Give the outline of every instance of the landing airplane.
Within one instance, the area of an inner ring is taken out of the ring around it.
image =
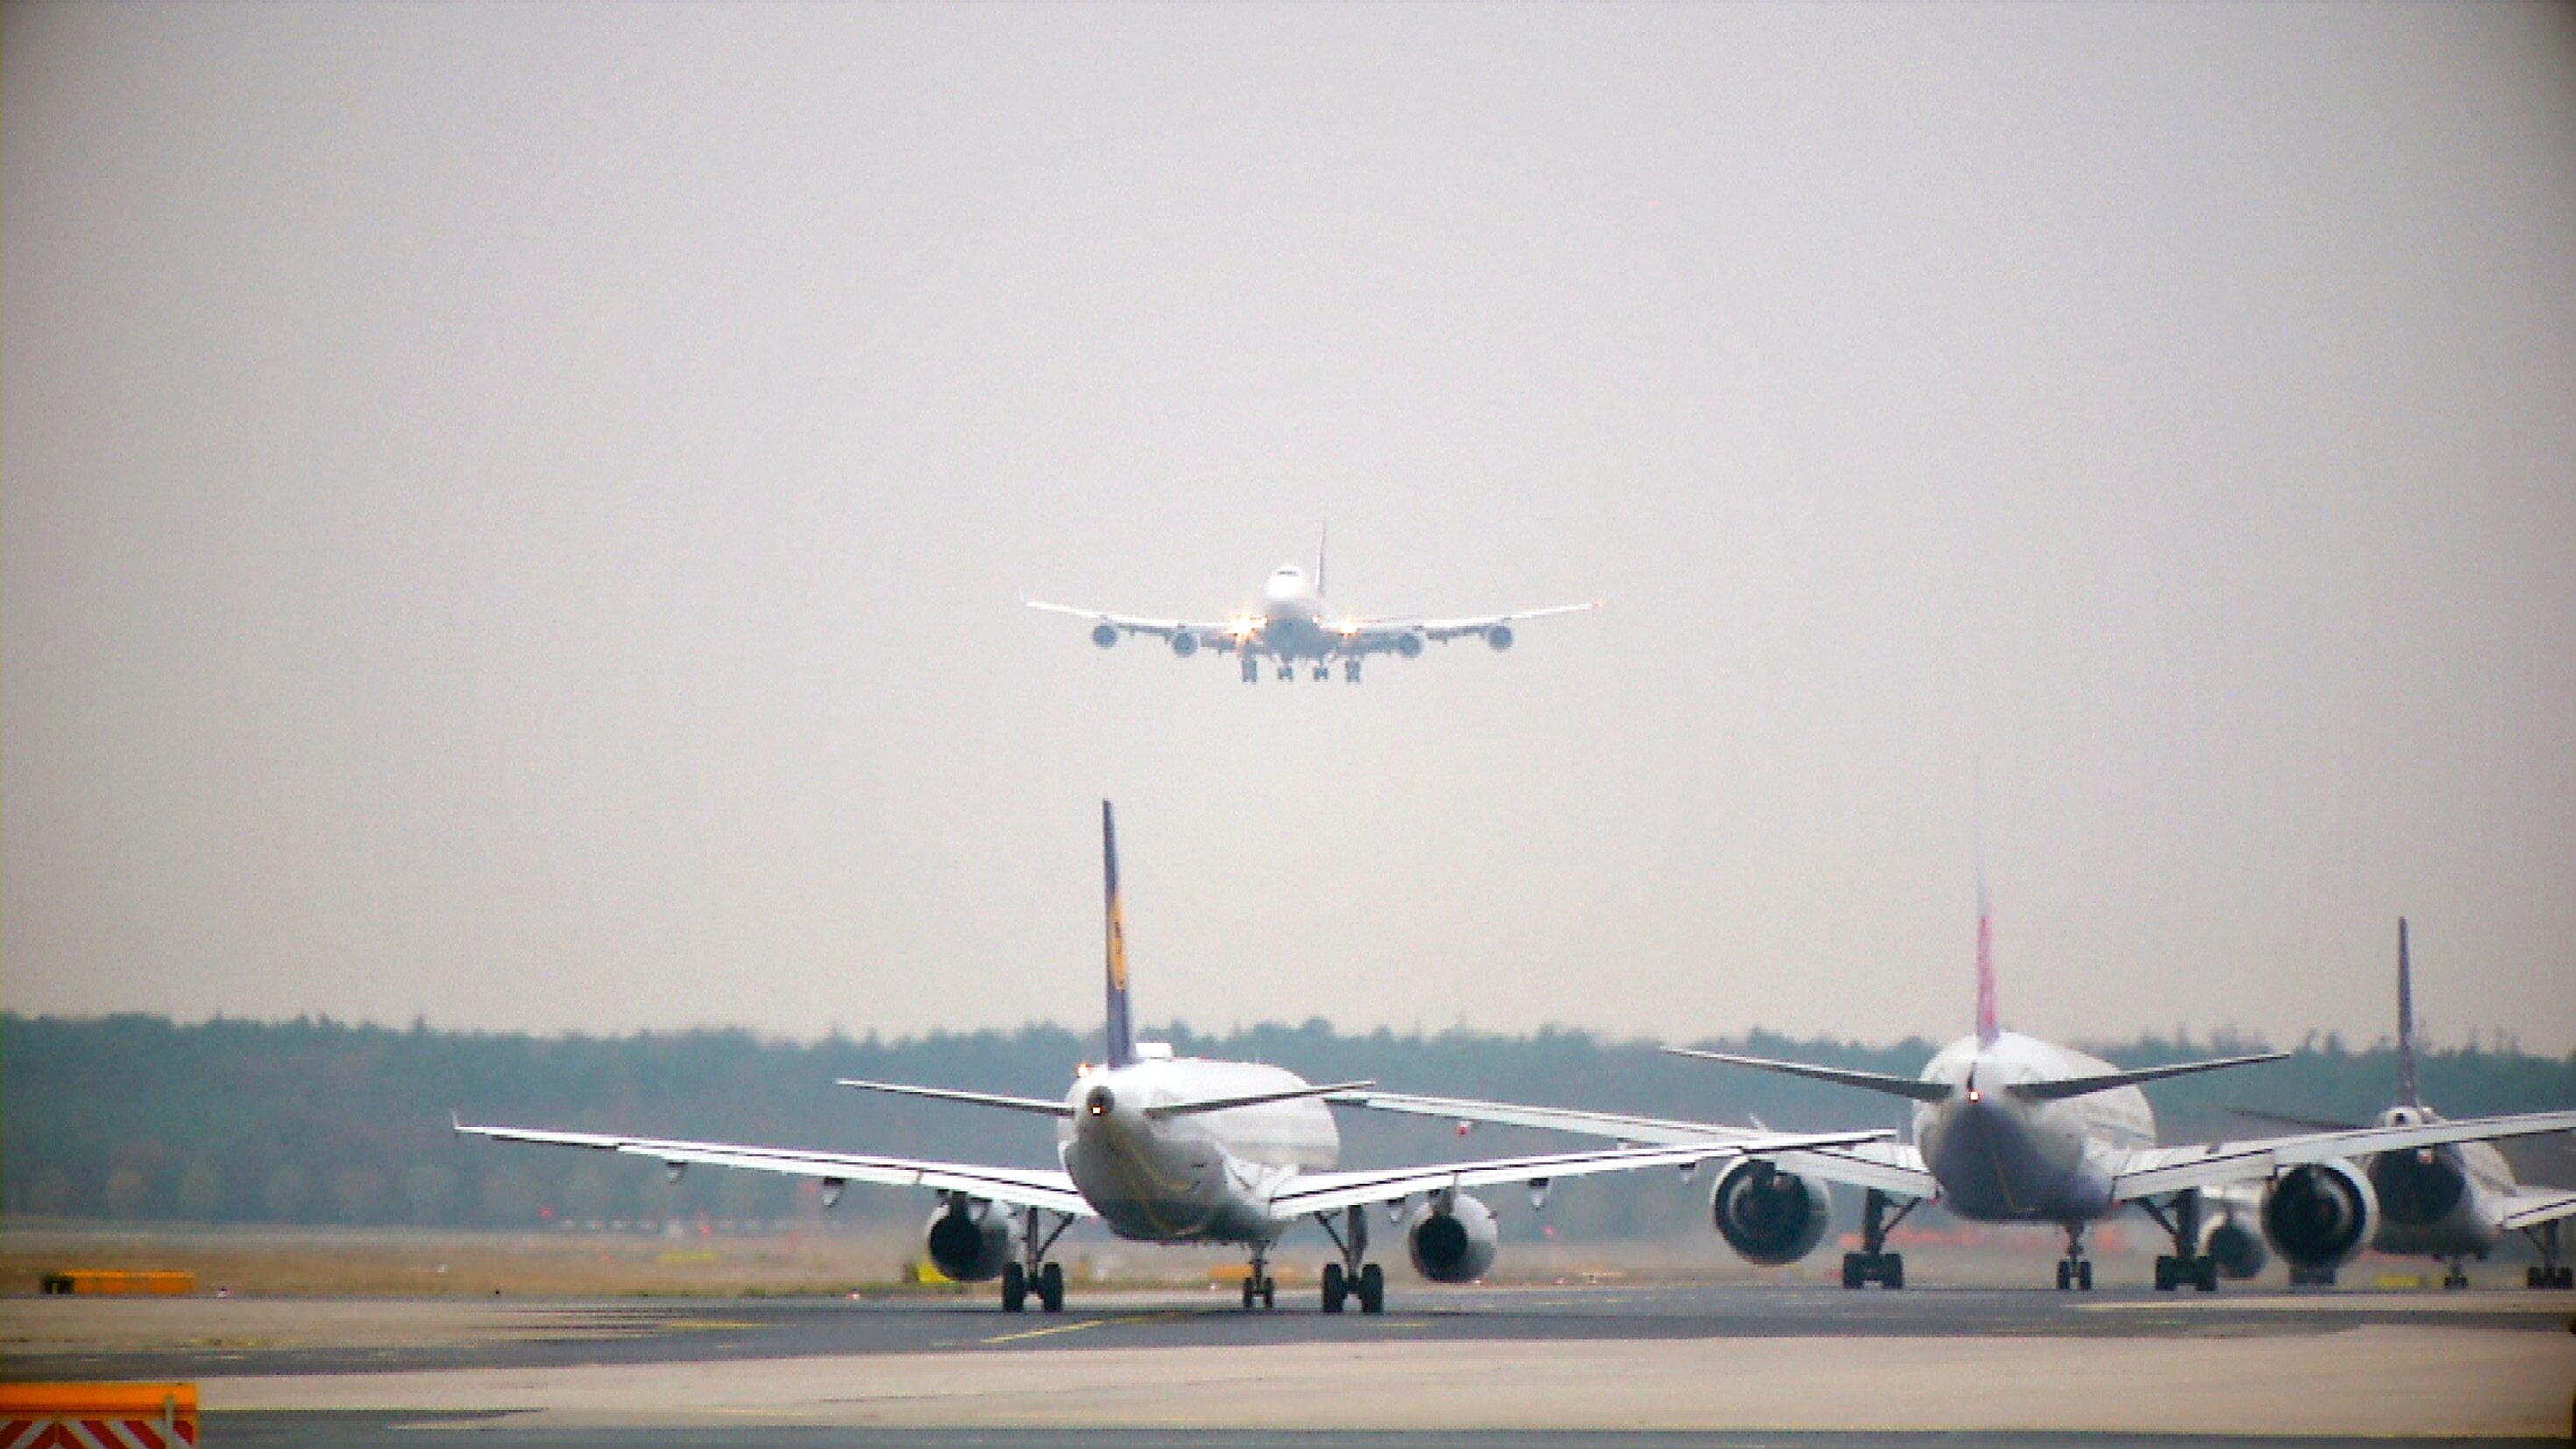
[[[1492,1211],[1465,1189],[1517,1182],[1539,1197],[1553,1179],[1661,1166],[1689,1170],[1708,1160],[1853,1145],[1890,1136],[1885,1132],[1774,1134],[1383,1169],[1332,1171],[1339,1135],[1323,1097],[1373,1086],[1365,1081],[1314,1085],[1275,1065],[1175,1058],[1168,1045],[1135,1040],[1132,1030],[1114,818],[1104,800],[1107,1063],[1081,1067],[1063,1100],[853,1080],[841,1086],[1036,1114],[1057,1119],[1059,1168],[1035,1169],[809,1150],[453,1122],[455,1131],[496,1140],[589,1148],[660,1160],[675,1183],[691,1165],[703,1164],[820,1179],[828,1207],[850,1181],[929,1188],[942,1200],[926,1225],[927,1255],[943,1274],[959,1282],[999,1279],[1003,1309],[1020,1312],[1032,1292],[1049,1313],[1062,1309],[1065,1279],[1047,1252],[1074,1221],[1097,1217],[1117,1236],[1150,1244],[1228,1243],[1250,1250],[1243,1306],[1275,1307],[1276,1284],[1267,1271],[1269,1249],[1301,1219],[1314,1218],[1341,1252],[1322,1272],[1322,1307],[1336,1314],[1354,1297],[1365,1314],[1384,1312],[1383,1270],[1368,1259],[1367,1207],[1389,1204],[1406,1227],[1411,1262],[1424,1277],[1443,1283],[1480,1278],[1495,1260],[1499,1240]]]
[[[2508,1232],[2521,1231],[2539,1252],[2543,1262],[2526,1270],[2528,1288],[2576,1289],[2576,1271],[2562,1261],[2561,1224],[2576,1214],[2576,1192],[2520,1185],[2505,1157],[2486,1141],[2474,1141],[2377,1153],[2354,1160],[2370,1183],[2381,1212],[2370,1245],[2382,1253],[2427,1256],[2446,1261],[2445,1287],[2467,1287],[2466,1258],[2483,1258]],[[2379,1128],[2406,1127],[2445,1120],[2422,1101],[2417,1081],[2407,921],[2398,922],[2398,1100],[2376,1117]],[[2352,1124],[2310,1121],[2271,1113],[2247,1113],[2290,1125],[2329,1131],[2361,1130]],[[2292,1282],[2332,1283],[2334,1267],[2308,1268],[2292,1264]]]
[[[1186,659],[1205,649],[1239,656],[1241,680],[1256,683],[1264,657],[1274,662],[1279,681],[1293,681],[1300,663],[1310,667],[1315,681],[1327,680],[1334,661],[1340,661],[1346,682],[1359,683],[1362,661],[1371,654],[1392,653],[1407,659],[1420,657],[1426,644],[1480,635],[1493,650],[1508,650],[1516,640],[1514,625],[1527,620],[1597,610],[1601,601],[1477,617],[1431,620],[1332,615],[1324,601],[1325,553],[1321,544],[1313,576],[1293,564],[1280,566],[1264,583],[1261,606],[1214,622],[1143,618],[1023,599],[1029,608],[1094,620],[1091,638],[1100,649],[1112,648],[1124,635],[1148,635],[1165,639],[1175,654]]]
[[[1903,1256],[1886,1250],[1887,1232],[1926,1199],[1974,1222],[2044,1222],[2066,1233],[2056,1287],[2091,1290],[2094,1272],[2082,1246],[2087,1228],[2136,1204],[2171,1237],[2175,1251],[2156,1260],[2156,1289],[2215,1291],[2223,1261],[2245,1266],[2254,1229],[2305,1280],[2328,1274],[2371,1244],[2384,1216],[2382,1179],[2359,1163],[2442,1158],[2440,1148],[2576,1128],[2576,1110],[2444,1121],[2419,1108],[2392,1109],[2377,1126],[2186,1146],[2160,1146],[2142,1083],[2280,1059],[2277,1052],[2125,1070],[2094,1057],[1998,1027],[1989,917],[1980,885],[1976,1031],[1946,1046],[1913,1078],[1682,1048],[1664,1049],[1677,1055],[1856,1087],[1914,1102],[1912,1144],[1864,1144],[1749,1157],[1728,1166],[1712,1188],[1713,1226],[1730,1247],[1752,1262],[1776,1266],[1802,1259],[1819,1244],[1830,1218],[1826,1181],[1863,1188],[1862,1247],[1842,1260],[1843,1287],[1904,1285]],[[1728,1125],[1353,1089],[1329,1100],[1414,1115],[1552,1129],[1650,1145],[1734,1141],[1746,1132]],[[2535,1226],[2565,1214],[2555,1195],[2498,1216],[2503,1227]],[[2542,1243],[2550,1283],[2565,1286],[2554,1230]]]

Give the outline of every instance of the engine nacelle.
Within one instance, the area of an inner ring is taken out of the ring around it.
[[[1823,1185],[1780,1170],[1770,1162],[1747,1158],[1731,1164],[1715,1183],[1710,1203],[1715,1229],[1732,1249],[1748,1261],[1768,1266],[1786,1265],[1805,1257],[1819,1244],[1830,1222],[1830,1201]]]
[[[1425,1279],[1444,1283],[1469,1282],[1481,1277],[1493,1264],[1500,1244],[1492,1212],[1474,1197],[1460,1193],[1445,1212],[1431,1202],[1416,1211],[1407,1239],[1412,1264]]]
[[[1095,626],[1089,635],[1097,647],[1104,649],[1111,648],[1119,642],[1119,631],[1110,624],[1104,622]]]
[[[1170,646],[1175,655],[1184,659],[1192,657],[1199,651],[1200,643],[1195,634],[1184,631],[1171,635]]]
[[[2377,1198],[2368,1177],[2346,1160],[2338,1159],[2296,1167],[2279,1176],[2264,1200],[2261,1216],[2265,1239],[2285,1260],[2302,1269],[2321,1270],[2342,1266],[2369,1245],[2379,1218]]]
[[[1421,634],[1407,633],[1398,637],[1395,644],[1396,651],[1401,657],[1412,659],[1420,657],[1424,651],[1425,645]]]
[[[993,1279],[1017,1256],[1021,1246],[1020,1222],[1011,1212],[988,1201],[956,1203],[933,1214],[926,1227],[926,1253],[935,1267],[951,1281],[970,1282]]]
[[[2218,1271],[2242,1282],[2262,1270],[2272,1259],[2272,1251],[2262,1245],[2262,1225],[2252,1213],[2222,1210],[2200,1220],[2200,1256],[2218,1261]]]
[[[1490,647],[1496,651],[1509,650],[1513,645],[1516,637],[1513,630],[1507,625],[1497,625],[1490,627],[1486,632],[1486,638]]]

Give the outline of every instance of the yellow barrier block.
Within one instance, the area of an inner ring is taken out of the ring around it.
[[[144,1449],[175,1449],[198,1444],[198,1391],[194,1383],[0,1383],[0,1444],[122,1444]]]
[[[41,1283],[42,1291],[48,1294],[104,1294],[187,1295],[196,1291],[196,1277],[192,1272],[176,1271],[71,1270],[43,1275]]]

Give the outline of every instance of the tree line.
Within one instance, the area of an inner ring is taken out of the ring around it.
[[[1041,1165],[1053,1163],[1052,1126],[1040,1119],[835,1088],[848,1076],[1055,1097],[1100,1043],[1059,1027],[794,1042],[727,1029],[605,1037],[473,1033],[305,1020],[179,1024],[158,1016],[33,1017],[0,1013],[0,1212],[11,1218],[523,1228],[555,1223],[674,1221],[768,1224],[820,1211],[810,1188],[763,1173],[697,1171],[674,1185],[649,1161],[457,1138],[450,1111],[472,1120]],[[1159,1033],[1182,1054],[1271,1061],[1318,1081],[1374,1079],[1393,1089],[1544,1102],[1790,1129],[1903,1126],[1904,1104],[1828,1085],[1674,1059],[1649,1044],[1554,1028],[1527,1035],[1341,1033],[1320,1020],[1207,1035],[1177,1024]],[[2327,1121],[2364,1122],[2394,1094],[2394,1053],[2384,1044],[2355,1050],[2329,1036],[2272,1065],[2180,1079],[2149,1089],[2169,1141],[2273,1131],[2235,1108]],[[2452,1116],[2576,1106],[2576,1061],[2471,1045],[2431,1051],[2420,1067],[2425,1097]],[[1643,1187],[1569,1181],[1548,1208],[1551,1222],[1605,1237],[1671,1231],[1698,1217],[1705,1192],[1651,1173]],[[1463,1144],[1450,1124],[1341,1111],[1346,1163],[1502,1152],[1567,1139],[1481,1127]],[[1875,1046],[1757,1032],[1704,1045],[1911,1076],[1938,1046],[1920,1039]],[[2211,1041],[2150,1037],[2095,1050],[2126,1067],[2257,1048],[2225,1034]],[[852,1191],[841,1216],[926,1215],[921,1194]],[[2567,1179],[2565,1147],[2545,1142],[2526,1150],[2526,1176]]]

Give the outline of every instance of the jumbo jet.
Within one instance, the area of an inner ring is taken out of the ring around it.
[[[2200,1145],[2160,1146],[2142,1083],[2280,1059],[2278,1052],[2129,1069],[1998,1026],[1989,916],[1980,884],[1975,1032],[1942,1048],[1915,1078],[1668,1046],[1670,1054],[1840,1084],[1913,1102],[1912,1141],[1746,1156],[1717,1176],[1710,1205],[1717,1234],[1747,1260],[1773,1266],[1801,1260],[1819,1244],[1829,1224],[1828,1181],[1864,1189],[1861,1247],[1842,1259],[1843,1287],[1903,1287],[1903,1256],[1886,1248],[1888,1231],[1927,1199],[1970,1221],[2056,1225],[2066,1235],[2056,1288],[2091,1290],[2094,1276],[2083,1246],[2086,1229],[2136,1204],[2172,1239],[2173,1251],[2156,1259],[2155,1288],[2215,1292],[2223,1265],[2261,1264],[2251,1251],[2257,1231],[2303,1281],[2321,1281],[2372,1243],[2397,1212],[2386,1197],[2415,1189],[2409,1170],[2372,1170],[2382,1162],[2440,1163],[2451,1147],[2576,1128],[2576,1110],[2443,1121],[2417,1106],[2392,1109],[2377,1125]],[[1710,1123],[1353,1089],[1334,1101],[1415,1115],[1551,1129],[1650,1145],[1733,1141],[1746,1130]],[[2576,1193],[2524,1199],[2494,1220],[2504,1227],[2534,1227],[2567,1215]],[[2546,1257],[2533,1282],[2566,1286],[2555,1232],[2532,1235]]]
[[[1044,1169],[455,1122],[455,1131],[496,1140],[594,1149],[659,1160],[675,1183],[694,1164],[818,1178],[828,1208],[850,1182],[922,1187],[941,1200],[926,1226],[926,1255],[943,1274],[957,1281],[999,1281],[1003,1309],[1021,1312],[1032,1293],[1049,1313],[1063,1307],[1064,1273],[1048,1253],[1078,1219],[1097,1218],[1121,1238],[1158,1244],[1233,1243],[1250,1252],[1242,1306],[1275,1307],[1276,1282],[1266,1270],[1271,1247],[1303,1219],[1314,1218],[1340,1252],[1321,1272],[1323,1310],[1337,1314],[1354,1298],[1364,1314],[1384,1312],[1384,1274],[1368,1257],[1367,1208],[1387,1204],[1405,1228],[1411,1262],[1424,1278],[1445,1283],[1479,1279],[1497,1257],[1494,1213],[1466,1189],[1521,1182],[1537,1201],[1553,1179],[1653,1167],[1690,1170],[1705,1161],[1863,1144],[1889,1133],[1737,1134],[1724,1142],[1706,1140],[1382,1169],[1334,1171],[1338,1134],[1324,1097],[1373,1086],[1368,1081],[1313,1085],[1274,1065],[1174,1057],[1168,1045],[1136,1040],[1132,1028],[1114,816],[1104,800],[1106,1063],[1080,1067],[1062,1100],[852,1080],[842,1086],[1040,1115],[1058,1122],[1057,1167]]]
[[[1407,659],[1420,657],[1427,642],[1447,643],[1466,637],[1481,637],[1495,651],[1511,649],[1517,637],[1513,626],[1527,620],[1597,610],[1601,601],[1474,617],[1428,620],[1405,617],[1369,618],[1334,614],[1324,601],[1325,553],[1321,545],[1313,575],[1294,564],[1281,565],[1264,583],[1260,606],[1212,622],[1143,618],[1024,599],[1029,608],[1092,620],[1091,639],[1101,649],[1113,648],[1126,634],[1163,638],[1178,657],[1189,658],[1204,650],[1238,655],[1241,681],[1256,683],[1264,658],[1274,663],[1279,681],[1293,681],[1300,665],[1310,667],[1314,680],[1325,681],[1338,660],[1347,683],[1360,683],[1363,659],[1388,652]]]
[[[2542,1259],[2527,1269],[2526,1286],[2537,1289],[2576,1289],[2576,1271],[2563,1262],[2562,1223],[2576,1214],[2576,1192],[2521,1185],[2503,1155],[2486,1141],[2473,1140],[2444,1145],[2375,1153],[2355,1160],[2370,1183],[2380,1211],[2370,1246],[2383,1253],[2432,1257],[2446,1262],[2445,1287],[2467,1287],[2466,1258],[2484,1258],[2509,1232],[2523,1232]],[[2398,921],[2397,978],[2397,1100],[2375,1118],[2378,1128],[2395,1128],[2445,1120],[2424,1102],[2418,1089],[2407,921]],[[2325,1132],[2362,1130],[2354,1124],[2312,1121],[2275,1113],[2251,1112],[2244,1114]],[[2292,1264],[2293,1283],[2332,1283],[2335,1269]]]

